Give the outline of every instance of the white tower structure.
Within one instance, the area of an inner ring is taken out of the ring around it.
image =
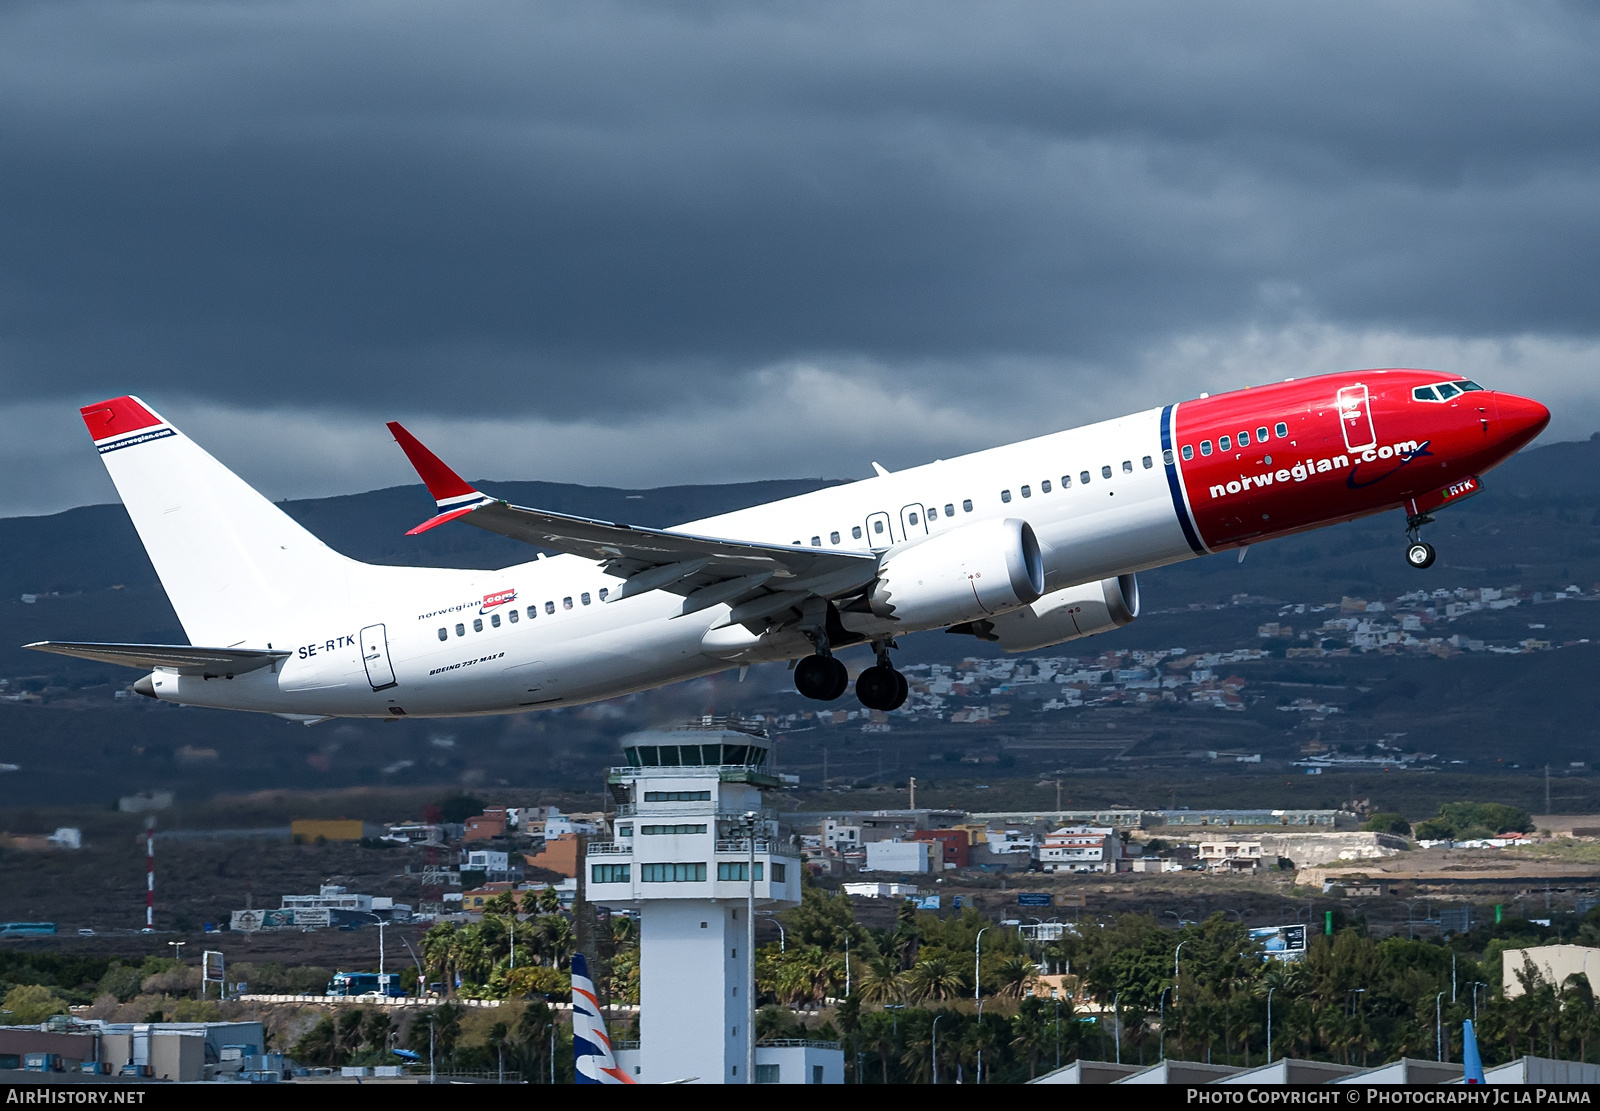
[[[764,795],[782,784],[770,761],[770,740],[758,730],[709,720],[700,726],[632,734],[622,740],[627,766],[611,769],[607,781],[617,802],[614,840],[587,845],[587,899],[599,905],[640,910],[641,1037],[636,1079],[646,1082],[750,1083],[751,910],[782,910],[800,903],[801,863],[797,851],[777,842],[777,817]]]

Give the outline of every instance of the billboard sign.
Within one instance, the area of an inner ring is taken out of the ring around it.
[[[220,983],[224,981],[224,956],[222,952],[209,950],[203,952],[202,959],[203,980]]]
[[[1020,892],[1016,898],[1016,905],[1024,907],[1047,907],[1052,905],[1052,897],[1051,893],[1031,892]]]
[[[1306,928],[1304,924],[1289,925],[1251,929],[1249,933],[1252,940],[1260,944],[1265,952],[1264,957],[1297,960],[1305,954],[1307,942]]]

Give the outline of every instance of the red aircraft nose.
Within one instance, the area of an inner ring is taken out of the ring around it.
[[[1510,450],[1517,450],[1540,434],[1548,424],[1551,414],[1545,406],[1535,400],[1511,394],[1498,392],[1494,395],[1501,439]]]

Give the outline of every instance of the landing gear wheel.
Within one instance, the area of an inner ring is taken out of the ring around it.
[[[797,691],[807,698],[819,701],[833,701],[840,697],[848,687],[849,683],[847,670],[841,662],[831,656],[811,655],[801,660],[795,668],[794,681]]]
[[[895,670],[894,674],[896,682],[896,694],[892,704],[885,709],[892,711],[901,707],[907,700],[909,693],[909,687],[907,681],[902,673]]]
[[[1421,541],[1415,541],[1408,546],[1406,553],[1406,560],[1409,565],[1418,569],[1425,569],[1431,566],[1436,558],[1436,552],[1432,545]]]
[[[888,711],[894,709],[905,700],[902,691],[905,681],[895,669],[880,664],[863,670],[856,683],[856,694],[863,706],[871,710]]]

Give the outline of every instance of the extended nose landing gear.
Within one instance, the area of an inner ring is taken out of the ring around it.
[[[1409,565],[1418,569],[1425,569],[1431,566],[1436,558],[1436,552],[1433,546],[1420,539],[1420,529],[1422,525],[1434,522],[1434,518],[1426,514],[1409,517],[1407,523],[1407,532],[1408,544],[1406,552],[1406,560]]]
[[[882,711],[892,711],[902,706],[907,699],[909,692],[907,681],[893,666],[889,658],[887,644],[876,644],[878,661],[876,665],[863,671],[857,680],[856,691],[859,700],[865,708]]]

